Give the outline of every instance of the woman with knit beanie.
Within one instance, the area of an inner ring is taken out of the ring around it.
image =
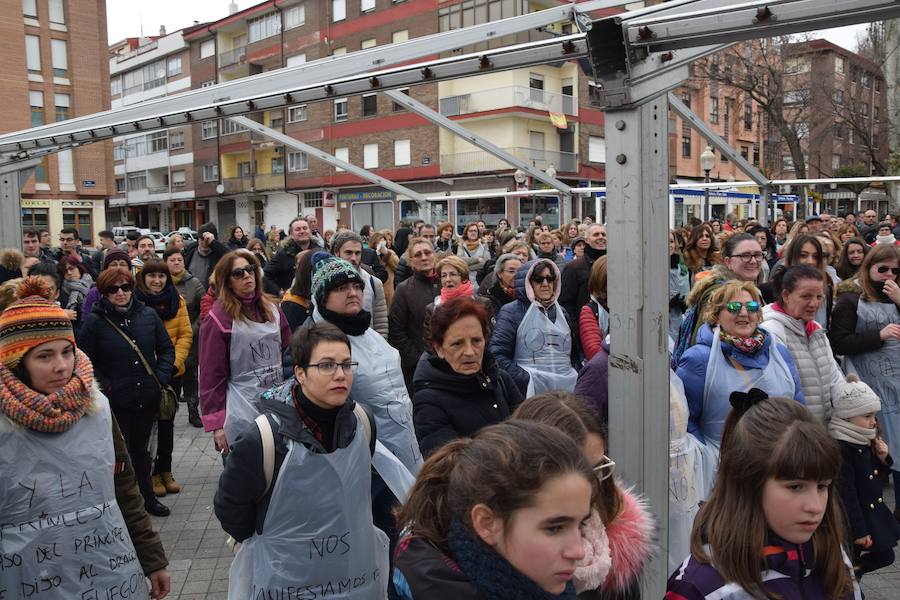
[[[97,287],[103,297],[85,318],[79,333],[79,346],[91,359],[95,366],[101,389],[108,398],[128,445],[147,511],[156,516],[167,516],[170,510],[158,501],[153,491],[151,480],[152,458],[147,447],[159,412],[161,387],[170,384],[175,354],[172,342],[157,312],[133,296],[134,278],[130,273],[108,268],[98,278]]]
[[[40,592],[41,598],[65,600],[78,597],[89,587],[99,590],[113,589],[134,599],[163,598],[170,591],[166,556],[144,508],[126,448],[108,401],[95,384],[93,368],[87,356],[77,348],[71,323],[65,311],[49,300],[50,290],[40,278],[26,278],[18,289],[18,298],[0,316],[0,487],[0,513],[3,517],[4,568],[0,570],[0,589],[21,591],[24,598]],[[84,544],[99,535],[103,542]],[[144,575],[150,578],[149,594]]]
[[[173,281],[167,265],[162,259],[151,259],[146,261],[137,278],[137,298],[156,311],[162,321],[175,349],[174,370],[172,382],[174,390],[180,390],[185,372],[185,365],[193,343],[192,329],[185,299],[181,297]],[[157,450],[152,475],[153,491],[157,497],[163,497],[168,493],[179,493],[180,489],[172,474],[172,454],[174,446],[174,414],[171,419],[157,419]]]

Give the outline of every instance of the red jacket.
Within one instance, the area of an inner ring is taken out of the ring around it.
[[[586,359],[584,360],[588,361],[601,350],[603,339],[608,332],[601,331],[597,315],[593,312],[590,302],[581,308],[579,319],[579,330],[581,346]]]

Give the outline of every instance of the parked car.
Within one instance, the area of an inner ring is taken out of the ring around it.
[[[136,232],[141,233],[141,231],[138,227],[134,226],[119,226],[112,229],[114,236],[114,240],[118,245],[124,242],[128,233],[133,231]]]

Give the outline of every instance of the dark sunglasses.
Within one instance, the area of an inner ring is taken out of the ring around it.
[[[253,275],[255,272],[255,267],[251,265],[247,265],[247,266],[240,268],[233,269],[230,273],[230,277],[237,279],[243,278],[247,274]]]
[[[124,283],[119,285],[113,285],[108,288],[108,294],[114,294],[120,291],[128,293],[132,291],[132,284],[128,283]]]
[[[734,301],[726,303],[725,308],[730,312],[734,314],[739,314],[742,308],[746,306],[748,313],[755,313],[759,311],[760,307],[760,303],[756,301],[749,301],[745,303]]]
[[[545,283],[552,284],[556,281],[556,278],[551,276],[545,276],[541,277],[536,277],[531,279],[532,283],[539,284]]]
[[[900,267],[891,268],[885,265],[879,265],[876,270],[879,274],[883,274],[889,271],[896,276],[900,275]]]

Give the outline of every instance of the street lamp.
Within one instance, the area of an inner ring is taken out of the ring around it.
[[[710,184],[710,173],[715,163],[715,155],[712,148],[707,145],[700,157],[700,161],[701,167],[705,174],[705,183]],[[703,211],[703,216],[702,220],[707,221],[711,220],[711,211],[709,193],[709,187],[707,186],[704,191],[705,207]]]

